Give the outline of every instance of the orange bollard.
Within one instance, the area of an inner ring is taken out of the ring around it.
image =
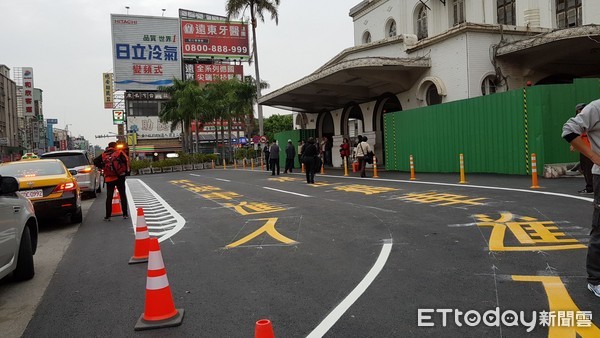
[[[245,171],[246,167],[246,163],[247,159],[245,157],[243,160],[243,168]]]
[[[320,174],[325,174],[324,167],[324,162],[322,161],[321,169]]]
[[[301,173],[305,173],[305,168],[304,163],[301,163]]]
[[[376,156],[373,156],[373,178],[379,178],[377,170],[377,161]]]
[[[175,309],[173,298],[169,284],[164,263],[157,238],[151,238],[149,244],[149,257],[146,288],[145,309],[134,328],[135,331],[177,326],[181,324],[184,316],[184,309]]]
[[[137,208],[137,219],[135,233],[134,253],[130,260],[129,259],[129,264],[143,263],[148,261],[149,253],[149,234],[143,210],[143,208]]]
[[[237,161],[238,160],[234,159],[234,169],[237,169]]]
[[[264,171],[265,169],[264,164],[264,160],[261,156],[261,170]]]
[[[463,184],[468,183],[465,179],[464,159],[464,157],[462,153],[460,155],[460,182],[458,183]]]
[[[416,180],[415,176],[414,163],[413,159],[413,155],[410,155],[410,180]]]
[[[537,189],[541,187],[538,184],[537,165],[536,153],[532,153],[531,157],[532,171],[532,186],[529,188],[533,189]]]
[[[123,215],[123,211],[121,207],[121,203],[120,196],[117,189],[115,188],[113,195],[112,202],[111,216],[118,216]]]
[[[344,176],[349,176],[348,172],[347,161],[347,157],[344,157],[343,160],[344,172]]]
[[[223,169],[226,169],[226,162],[224,158],[223,161]]]
[[[215,162],[216,161],[212,160],[212,169],[215,169]]]
[[[267,319],[261,319],[256,322],[255,331],[255,338],[275,338],[274,333],[272,326],[271,321]]]
[[[253,172],[254,168],[254,159],[251,159],[251,169]]]

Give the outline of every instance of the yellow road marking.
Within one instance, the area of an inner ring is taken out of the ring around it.
[[[581,311],[573,301],[560,278],[555,276],[531,276],[513,275],[512,278],[515,281],[530,282],[542,282],[549,302],[549,311],[569,311],[576,312]],[[581,338],[591,338],[600,337],[600,329],[592,323],[590,327],[572,326],[563,326],[555,325],[549,326],[548,338],[576,338],[578,334]]]
[[[296,244],[297,242],[288,238],[280,233],[275,229],[275,224],[279,218],[266,218],[258,220],[265,220],[267,221],[263,226],[252,233],[237,241],[226,246],[227,249],[233,248],[241,245],[253,239],[261,234],[266,232],[268,235],[282,243],[290,245],[292,244]]]

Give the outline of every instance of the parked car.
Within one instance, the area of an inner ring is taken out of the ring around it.
[[[36,252],[38,239],[38,225],[33,206],[29,200],[17,192],[19,188],[19,184],[16,178],[7,176],[0,176],[0,279],[8,275],[12,272],[15,280],[27,280],[33,278],[35,272],[34,267],[33,256]]]
[[[77,172],[74,170],[69,171],[61,161],[57,159],[32,159],[13,162],[9,162],[0,164],[0,175],[5,176],[12,176],[18,179],[20,194],[29,199],[33,204],[37,218],[42,219],[56,218],[62,216],[70,216],[72,223],[80,223],[82,220],[82,215],[80,191],[77,181],[74,176]]]
[[[97,167],[93,164],[92,160],[87,151],[83,150],[67,150],[65,151],[60,151],[48,152],[41,155],[41,158],[56,158],[62,161],[69,170],[77,170],[75,177],[83,194],[88,194],[92,197],[96,197],[96,194],[101,192],[101,174]]]

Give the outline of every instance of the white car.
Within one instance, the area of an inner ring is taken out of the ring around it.
[[[67,150],[61,151],[48,152],[41,155],[42,159],[53,158],[61,160],[69,170],[74,170],[78,172],[74,175],[80,188],[82,194],[89,194],[90,196],[95,198],[97,193],[101,193],[101,176],[100,172],[93,163],[92,160],[87,151],[83,150]]]
[[[17,192],[19,188],[19,183],[14,177],[4,176],[0,176],[0,279],[5,277],[12,272],[14,280],[27,280],[33,278],[35,272],[34,267],[33,256],[36,251],[38,239],[38,225],[33,206],[29,200]]]

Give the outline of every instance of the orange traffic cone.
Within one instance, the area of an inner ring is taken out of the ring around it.
[[[112,205],[111,216],[119,216],[123,214],[123,210],[122,212],[120,197],[117,189],[115,189],[114,192],[112,200]]]
[[[269,319],[261,319],[256,322],[255,331],[255,338],[275,338],[274,333],[271,322]]]
[[[144,215],[143,208],[137,208],[137,218],[135,234],[135,238],[134,253],[130,260],[129,259],[129,264],[143,263],[148,261],[149,251],[149,234],[147,226]]]
[[[135,331],[177,326],[181,324],[184,316],[184,310],[175,308],[171,291],[157,237],[149,239],[149,257],[146,288],[145,309],[134,328]]]

